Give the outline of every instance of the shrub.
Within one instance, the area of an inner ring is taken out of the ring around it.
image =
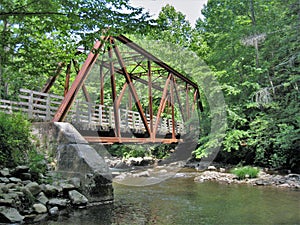
[[[158,145],[153,148],[151,148],[151,154],[158,159],[162,159],[166,158],[170,156],[170,151],[174,149],[175,149],[176,145],[177,144],[162,144]]]
[[[133,157],[143,157],[146,155],[147,151],[146,152],[146,147],[141,145],[118,144],[114,144],[108,148],[108,152],[113,156],[120,157],[128,158]]]
[[[259,172],[259,169],[255,167],[247,166],[242,167],[234,168],[232,171],[231,169],[231,173],[235,174],[239,179],[244,179],[248,177],[249,178],[256,178]]]
[[[32,171],[37,172],[45,172],[45,167],[44,156],[36,151],[36,147],[32,141],[31,127],[31,123],[27,120],[19,113],[17,113],[10,115],[0,112],[0,165],[4,167],[14,167],[18,165],[28,165]]]

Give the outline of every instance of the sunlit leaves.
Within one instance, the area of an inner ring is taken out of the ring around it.
[[[136,32],[147,30],[150,21],[147,13],[143,13],[142,9],[132,7],[128,4],[128,0],[119,1],[115,0],[95,1],[97,0],[42,0],[38,1],[30,0],[3,0],[0,4],[0,36],[1,40],[0,53],[0,96],[5,97],[16,94],[18,90],[21,86],[40,90],[48,77],[52,76],[59,62],[69,62],[76,52],[79,46],[88,49],[92,47],[96,39],[105,34],[117,34],[125,32]]]

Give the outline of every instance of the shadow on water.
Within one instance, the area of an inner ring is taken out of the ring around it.
[[[211,182],[205,183],[195,183],[192,178],[172,178],[156,185],[141,187],[136,187],[126,186],[115,183],[115,201],[114,205],[99,206],[83,210],[77,210],[64,217],[63,216],[43,224],[77,224],[100,225],[113,224],[132,225],[153,224],[172,225],[183,224],[187,225],[202,224],[239,224],[243,225],[252,224],[300,224],[300,191],[294,191],[268,187],[255,187],[244,185],[225,185]]]

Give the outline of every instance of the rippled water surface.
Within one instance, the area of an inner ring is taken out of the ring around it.
[[[206,224],[210,225],[219,224],[238,224],[242,225],[251,224],[300,224],[300,191],[294,191],[268,187],[255,187],[244,185],[225,185],[211,182],[207,183],[196,183],[190,178],[172,178],[156,185],[141,187],[124,186],[116,183],[114,184],[115,194],[115,201],[114,205],[95,207],[84,210],[76,211],[67,216],[58,218],[57,221],[48,221],[47,224],[86,224],[90,225],[97,224],[122,224],[126,225],[141,224],[189,225]]]

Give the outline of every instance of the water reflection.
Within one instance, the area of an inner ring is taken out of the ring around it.
[[[223,185],[215,183],[205,183],[201,184],[193,182],[192,178],[173,178],[159,184],[143,187],[138,187],[126,186],[115,183],[115,201],[114,205],[101,206],[95,207],[85,210],[79,210],[72,213],[66,217],[61,217],[55,221],[48,221],[47,224],[82,224],[97,225],[116,224],[120,225],[135,224],[139,225],[146,224],[164,224],[162,225],[179,224],[191,225],[198,224],[274,224],[299,224],[300,220],[300,201],[299,203],[300,192],[268,187],[254,187],[243,185]]]

